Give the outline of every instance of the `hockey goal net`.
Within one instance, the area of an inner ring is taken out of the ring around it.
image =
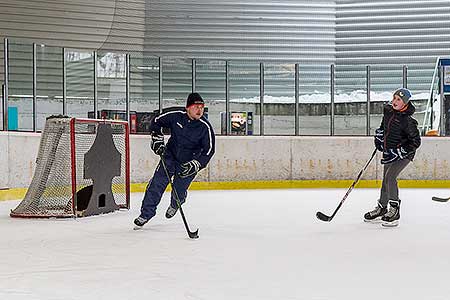
[[[9,214],[13,217],[66,217],[83,216],[83,211],[87,209],[89,199],[84,196],[92,194],[92,186],[96,187],[92,176],[86,176],[87,170],[96,170],[97,174],[110,174],[109,185],[115,208],[129,208],[129,134],[128,123],[123,121],[85,119],[62,117],[52,117],[47,119],[44,130],[41,137],[34,176],[25,196],[21,203]],[[107,147],[101,146],[94,155],[88,155],[95,142],[102,138],[107,141]],[[109,165],[109,158],[108,153],[113,153],[116,158],[114,174],[111,175],[110,169],[103,170],[103,166]],[[100,137],[101,133],[105,131],[100,129],[105,127],[109,130],[106,131],[108,137]],[[86,157],[91,157],[89,164]],[[103,148],[116,148],[111,150]]]

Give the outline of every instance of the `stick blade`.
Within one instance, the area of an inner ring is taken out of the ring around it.
[[[198,229],[194,232],[190,232],[189,230],[188,234],[191,239],[195,239],[199,238],[198,233]]]
[[[450,199],[450,198],[442,198],[433,196],[432,199],[433,201],[442,202],[448,202]]]
[[[330,217],[326,215],[321,212],[317,212],[316,215],[317,218],[322,221],[329,222],[331,221],[331,217]]]

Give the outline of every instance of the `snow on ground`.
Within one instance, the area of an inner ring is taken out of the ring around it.
[[[142,194],[133,194],[131,211],[122,211],[107,215],[75,219],[55,220],[12,219],[8,211],[17,205],[18,201],[0,201],[0,299],[16,300],[55,299],[165,299],[228,299],[303,299],[307,300],[366,299],[448,299],[450,294],[448,279],[450,263],[447,257],[450,247],[450,203],[431,202],[431,196],[449,196],[449,190],[415,189],[401,189],[402,205],[401,225],[396,228],[384,228],[379,225],[363,223],[361,215],[374,207],[379,191],[375,189],[355,189],[331,224],[316,220],[315,213],[319,210],[330,215],[345,193],[345,189],[293,190],[207,191],[192,191],[184,208],[192,230],[199,228],[199,240],[191,240],[187,238],[179,213],[171,220],[164,219],[164,213],[169,201],[165,193],[157,216],[140,231],[132,231],[132,221],[138,214]]]
[[[355,90],[348,93],[337,93],[334,99],[335,103],[344,103],[367,102],[367,92],[364,90]],[[299,95],[299,103],[331,103],[331,94],[317,91],[313,94]],[[393,91],[376,92],[372,91],[370,93],[370,102],[387,102],[392,100]],[[264,103],[295,103],[295,97],[264,95]],[[244,98],[230,99],[230,102],[259,103],[261,98],[258,95],[250,98]],[[413,93],[411,100],[425,100],[429,98],[429,93],[425,93]]]

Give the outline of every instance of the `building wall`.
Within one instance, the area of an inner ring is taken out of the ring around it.
[[[144,0],[125,1],[117,0],[113,1],[105,0],[64,0],[60,1],[38,0],[28,0],[16,1],[0,0],[0,38],[8,37],[13,40],[18,40],[54,46],[63,46],[68,48],[89,49],[142,50],[142,46],[144,34]]]
[[[312,1],[301,0],[297,1],[284,0],[275,2],[266,0],[224,1],[212,1],[208,0],[196,1],[157,0],[148,2],[146,8],[147,13],[145,46],[146,50],[157,55],[191,57],[215,59],[233,59],[267,61],[290,61],[308,65],[315,64],[329,64],[334,62],[335,24],[335,1],[328,0]]]
[[[95,50],[106,52],[110,51],[119,52],[142,52],[145,30],[145,0],[62,0],[58,1],[46,0],[22,0],[18,1],[0,0],[0,82],[4,82],[4,55],[3,38],[9,38],[12,64],[9,71],[13,74],[10,94],[31,95],[32,77],[32,50],[31,43],[47,46],[38,48],[38,59],[39,63],[38,76],[38,95],[46,96],[53,101],[51,109],[42,108],[50,113],[62,113],[62,104],[53,99],[55,95],[60,98],[62,94],[62,59],[60,47],[66,47],[70,52],[70,48],[88,52]],[[73,95],[80,96],[92,95],[92,87],[85,82],[92,82],[92,75],[88,70],[72,65],[68,67],[73,67],[69,72],[73,78],[78,77],[72,83]],[[29,130],[29,126],[25,124],[22,129]],[[21,101],[32,102],[28,98]],[[89,64],[85,59],[82,64]],[[3,115],[2,107],[0,114]]]
[[[145,53],[144,56],[171,56],[219,59],[296,62],[304,66],[300,73],[311,75],[323,66],[336,62],[338,75],[337,82],[343,89],[364,79],[364,70],[361,66],[372,65],[376,82],[371,86],[398,86],[401,82],[401,65],[407,64],[412,75],[409,84],[420,90],[428,90],[436,56],[450,55],[450,6],[448,1],[442,0],[420,1],[416,0],[388,1],[339,0],[301,1],[286,0],[274,2],[266,0],[226,1],[197,0],[187,1],[165,0],[158,1],[130,0],[78,0],[68,1],[30,0],[16,1],[0,0],[0,39],[7,37],[13,40],[79,49],[123,51]],[[3,46],[0,52],[0,73],[3,81]]]
[[[196,0],[185,1],[167,0],[154,1],[134,0],[75,0],[71,1],[31,0],[16,1],[0,0],[0,39],[10,38],[12,52],[10,95],[27,95],[27,97],[16,97],[14,106],[26,106],[25,116],[31,108],[32,75],[31,58],[31,43],[46,44],[38,49],[38,87],[39,103],[46,102],[37,106],[38,124],[42,124],[46,114],[62,113],[62,62],[59,47],[74,48],[89,52],[94,51],[132,52],[131,109],[150,111],[158,108],[159,86],[157,55],[164,56],[163,73],[163,107],[173,106],[173,101],[183,99],[191,89],[191,57],[198,58],[197,88],[209,101],[223,100],[225,96],[224,59],[231,59],[230,73],[231,99],[258,97],[259,61],[266,61],[266,96],[285,97],[293,103],[294,86],[293,75],[295,62],[300,64],[299,95],[328,95],[330,82],[330,64],[336,63],[336,94],[351,94],[354,90],[364,93],[366,88],[365,65],[371,65],[371,90],[377,92],[391,91],[402,85],[402,65],[408,65],[408,87],[412,88],[414,96],[420,93],[427,98],[436,57],[450,54],[450,5],[448,1],[438,0],[421,1],[415,0],[389,1],[336,0],[302,1],[283,0],[275,2],[266,0],[226,1]],[[72,115],[85,117],[92,108],[93,89],[92,78],[93,61],[89,57],[68,65],[68,96],[77,99],[68,111]],[[99,83],[99,108],[123,110],[125,106],[124,100],[125,80],[121,78],[100,78]],[[3,46],[0,50],[0,81],[3,81]],[[26,123],[22,122],[20,130],[31,130],[31,116]],[[84,97],[86,102],[75,102]],[[0,121],[3,113],[0,107]]]
[[[372,89],[387,89],[392,90],[402,85],[402,65],[408,65],[408,86],[415,91],[429,91],[437,56],[450,56],[450,2],[443,0],[429,0],[425,1],[411,0],[403,0],[399,1],[385,0],[368,1],[360,0],[336,0],[336,63],[338,67],[337,84],[343,87],[354,85],[355,81],[364,77],[364,65],[370,65],[372,69]]]
[[[34,0],[14,1],[0,0],[0,39],[8,37],[10,41],[10,77],[9,95],[17,95],[14,105],[31,109],[32,79],[32,64],[31,43],[46,44],[45,48],[38,46],[38,94],[48,98],[37,100],[45,103],[45,108],[38,107],[38,112],[61,113],[62,81],[61,50],[53,47],[66,47],[88,52],[93,50],[131,53],[131,87],[132,109],[144,106],[153,111],[158,99],[158,77],[156,56],[165,56],[163,86],[163,96],[168,102],[164,106],[170,106],[173,99],[184,99],[191,88],[191,58],[222,60],[221,62],[199,61],[199,75],[202,79],[197,88],[211,100],[224,99],[224,59],[239,59],[254,63],[250,66],[238,62],[231,66],[231,71],[234,75],[230,80],[232,85],[239,81],[238,97],[252,97],[258,89],[258,61],[283,62],[282,66],[268,67],[268,72],[276,73],[274,90],[278,96],[292,96],[293,90],[284,87],[293,83],[294,62],[302,64],[300,81],[303,94],[320,90],[328,91],[329,65],[335,61],[335,0],[305,1],[282,0],[277,2],[248,0],[239,2],[229,1],[194,0],[190,1],[99,0],[89,1],[84,0],[64,1]],[[68,96],[87,99],[78,106],[88,111],[93,97],[92,74],[92,58],[87,57],[67,65],[68,87]],[[124,93],[118,90],[124,87],[124,80],[99,80],[99,98],[112,99],[109,103],[98,103],[102,107],[113,109],[124,109]],[[3,81],[3,46],[0,50],[0,80]],[[86,116],[86,112],[78,113],[78,108],[69,107],[69,114],[76,116]],[[28,123],[21,122],[20,130],[31,130],[30,117]],[[176,56],[181,58],[170,60],[167,56]],[[37,121],[42,125],[43,117]]]

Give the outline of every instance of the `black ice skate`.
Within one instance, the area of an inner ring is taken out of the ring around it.
[[[134,224],[137,225],[133,228],[136,230],[141,229],[149,220],[150,219],[146,219],[140,216],[134,220]]]
[[[379,202],[377,206],[373,211],[367,212],[364,216],[364,220],[365,222],[374,223],[379,223],[381,219],[381,217],[385,215],[387,212],[387,208],[381,206]]]
[[[389,210],[382,218],[382,226],[387,227],[394,227],[398,226],[400,217],[400,200],[396,201],[394,200],[390,200],[389,202],[390,206]]]
[[[175,215],[178,209],[178,205],[176,208],[173,208],[170,204],[167,210],[165,216],[167,216],[165,217],[169,219],[171,218]]]

